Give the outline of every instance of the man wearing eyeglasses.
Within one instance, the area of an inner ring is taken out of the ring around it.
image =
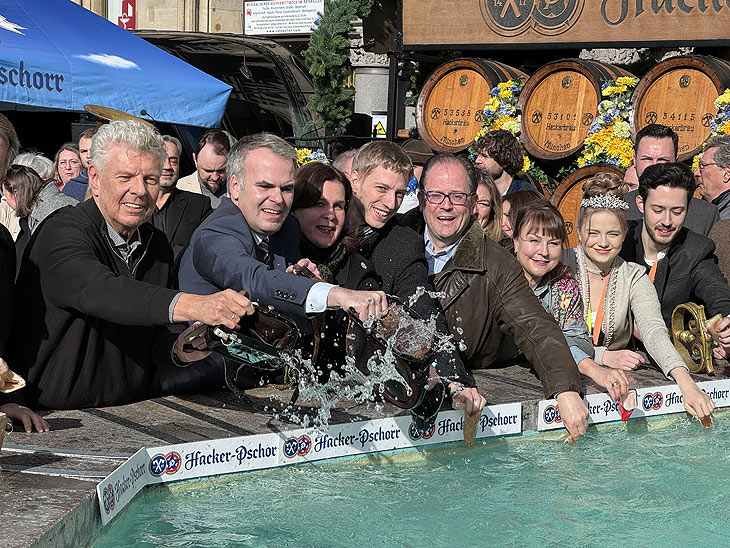
[[[720,219],[730,219],[730,135],[715,136],[709,140],[705,151],[694,174],[699,184],[699,189],[704,199],[717,206],[720,213]]]
[[[353,199],[346,218],[348,229],[358,237],[359,252],[372,263],[380,279],[381,289],[387,294],[394,295],[407,303],[415,298],[410,307],[423,318],[436,317],[436,326],[439,332],[447,334],[448,328],[444,319],[439,313],[431,296],[423,293],[423,289],[431,289],[428,279],[427,267],[423,252],[423,241],[416,232],[396,222],[396,215],[406,193],[409,182],[413,176],[413,162],[401,147],[391,142],[378,140],[368,143],[359,149],[354,157],[351,175]],[[439,352],[434,368],[451,395],[452,403],[471,415],[480,412],[487,401],[477,390],[457,351],[453,348]],[[425,429],[439,409],[440,400],[433,403],[441,387],[430,391],[426,403],[413,412],[423,422],[418,426]]]
[[[559,327],[535,297],[528,285],[520,265],[510,253],[488,238],[472,214],[476,196],[477,174],[469,162],[449,154],[438,154],[427,162],[422,173],[419,201],[424,218],[420,219],[414,214],[405,215],[402,221],[422,231],[426,247],[426,258],[436,291],[440,293],[438,302],[468,370],[486,368],[495,364],[503,332],[510,333],[520,349],[534,367],[542,383],[547,398],[557,397],[562,419],[571,435],[576,438],[586,432],[588,409],[579,394],[582,383],[577,367]]]

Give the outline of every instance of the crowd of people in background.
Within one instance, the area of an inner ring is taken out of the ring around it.
[[[53,161],[32,149],[22,153],[13,125],[0,114],[0,168],[3,197],[0,207],[0,358],[28,381],[24,390],[0,396],[0,410],[29,430],[47,431],[49,425],[34,411],[117,405],[170,394],[221,388],[225,384],[223,358],[209,353],[199,323],[235,330],[260,307],[272,307],[302,327],[303,340],[312,345],[311,319],[316,318],[323,343],[317,358],[323,364],[343,364],[346,355],[345,324],[352,313],[362,322],[385,316],[393,298],[408,304],[419,317],[434,319],[437,332],[454,340],[432,359],[426,392],[411,409],[419,427],[428,428],[444,401],[472,416],[487,404],[471,372],[512,363],[527,363],[541,381],[546,398],[557,398],[563,422],[574,439],[585,433],[588,421],[585,377],[618,401],[631,389],[626,371],[656,366],[681,389],[686,410],[699,419],[710,415],[715,404],[695,383],[667,334],[672,312],[679,303],[702,303],[710,315],[720,314],[713,356],[724,359],[730,351],[730,136],[711,138],[695,173],[677,160],[677,136],[670,128],[652,123],[636,134],[634,164],[625,178],[602,172],[586,181],[577,219],[564,219],[539,188],[521,175],[523,156],[519,141],[504,129],[488,133],[474,143],[475,156],[435,153],[418,139],[401,145],[380,139],[340,154],[331,165],[315,162],[299,167],[294,147],[278,136],[263,133],[236,140],[220,129],[203,132],[192,156],[197,170],[180,178],[181,142],[137,120],[116,121],[82,132],[78,143],[63,144]],[[566,220],[578,230],[579,246],[567,249]],[[252,374],[238,383],[256,387],[262,376]]]

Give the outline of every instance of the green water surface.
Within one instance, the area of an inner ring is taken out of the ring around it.
[[[181,547],[339,547],[356,548],[391,547],[595,547],[730,547],[730,511],[727,493],[730,486],[730,413],[717,414],[714,429],[707,431],[691,418],[639,421],[589,431],[589,435],[572,446],[563,444],[564,433],[557,437],[524,437],[500,443],[492,442],[470,450],[460,447],[395,455],[374,460],[294,466],[240,476],[234,479],[163,486],[144,490],[94,547],[150,546]]]

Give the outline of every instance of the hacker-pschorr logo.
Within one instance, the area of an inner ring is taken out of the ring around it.
[[[546,36],[553,36],[561,34],[569,29],[576,23],[582,12],[586,0],[480,0],[480,8],[484,21],[496,34],[506,37],[518,36],[531,28],[539,34]]]

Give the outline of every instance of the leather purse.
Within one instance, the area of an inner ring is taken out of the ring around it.
[[[294,321],[279,313],[271,306],[264,308],[255,305],[254,315],[242,316],[239,330],[233,330],[223,326],[205,326],[205,337],[207,349],[244,365],[267,371],[276,371],[282,369],[287,363],[283,354],[294,351],[299,335],[299,331]]]
[[[428,382],[429,367],[434,357],[434,339],[432,335],[423,333],[424,320],[395,296],[388,296],[389,308],[387,314],[366,327],[353,310],[348,312],[347,345],[347,355],[354,359],[355,366],[365,374],[370,374],[368,363],[371,357],[377,353],[384,357],[388,350],[392,352],[395,362],[395,368],[403,380],[389,380],[384,383],[383,396],[386,400],[401,408],[410,409],[418,406],[424,399]]]

